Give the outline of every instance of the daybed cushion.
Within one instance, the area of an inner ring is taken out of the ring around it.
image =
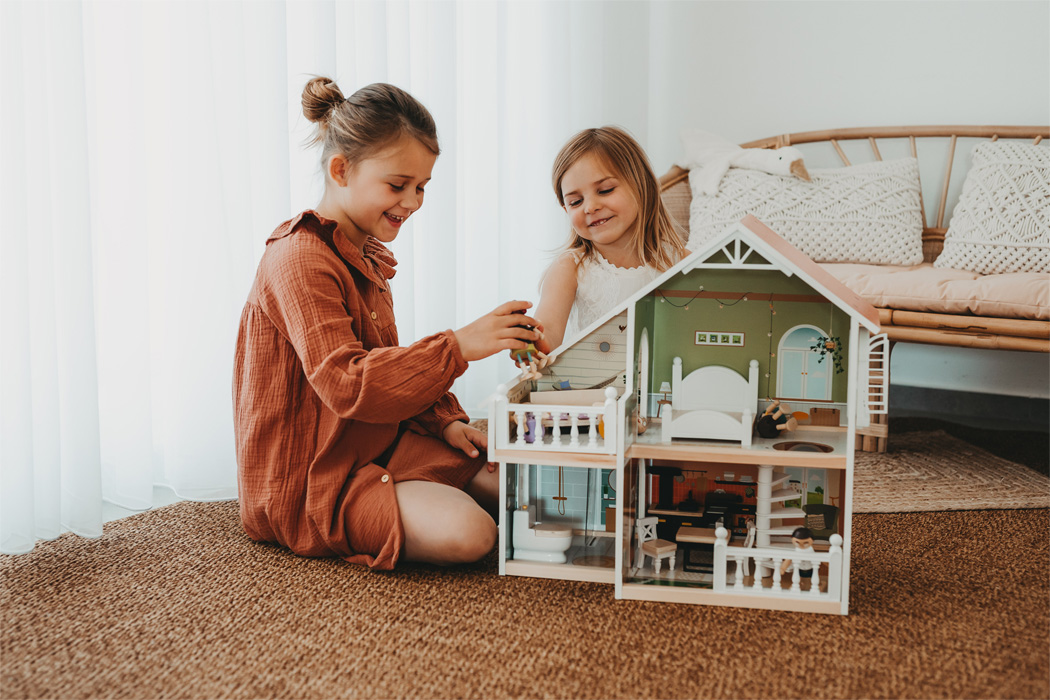
[[[690,174],[692,197],[689,213],[690,233],[689,248],[694,250],[709,238],[719,234],[749,213],[755,216],[816,262],[848,262],[882,264],[917,264],[922,262],[922,222],[919,195],[920,190],[918,164],[914,157],[842,167],[810,170],[812,183],[794,177],[773,175],[755,170],[730,168],[723,177],[716,195],[705,195],[693,169]]]
[[[1050,272],[1050,147],[1007,141],[978,143],[973,149],[972,162],[945,236],[943,251],[934,263],[936,267],[969,270],[983,274],[1022,272]]]
[[[969,271],[935,267],[930,263],[908,266],[845,264],[823,264],[824,268],[875,307],[913,311],[1040,320],[1050,320],[1050,276],[1042,273],[1011,273],[983,275]]]

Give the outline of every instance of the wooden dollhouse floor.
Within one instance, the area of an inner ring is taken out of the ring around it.
[[[567,562],[575,566],[588,566],[613,569],[615,565],[615,538],[606,536],[584,535],[576,535],[573,539],[573,543],[567,553]]]
[[[633,570],[625,582],[635,584],[691,587],[698,588],[713,588],[712,574],[686,571],[682,568],[683,562],[677,559],[674,571],[669,571],[666,565],[662,566],[660,574],[656,574],[651,565],[638,570]],[[727,587],[734,587],[736,580],[735,563],[727,562]],[[780,587],[784,590],[791,589],[791,573],[782,576]],[[825,592],[827,587],[826,578],[827,572],[826,565],[821,566],[821,590]],[[743,578],[743,585],[750,589],[754,583],[754,578],[749,575]],[[804,592],[810,589],[810,579],[801,579],[800,586]],[[769,588],[773,585],[771,576],[763,579],[763,588]]]
[[[669,570],[665,561],[658,575],[650,564],[638,570],[632,570],[627,582],[640,584],[684,586],[711,588],[713,584],[713,578],[711,573],[707,573],[684,570],[684,562],[680,555],[676,559],[675,570]],[[735,563],[729,562],[727,566],[727,585],[732,586],[735,582]],[[753,580],[750,576],[744,578],[745,585],[750,586]]]

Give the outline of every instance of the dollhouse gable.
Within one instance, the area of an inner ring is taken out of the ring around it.
[[[616,317],[626,318],[627,310],[642,298],[652,295],[676,275],[688,273],[696,269],[773,270],[790,275],[796,275],[838,308],[856,320],[872,334],[878,333],[880,328],[878,312],[875,308],[754,216],[749,215],[720,235],[703,242],[699,247],[650,283],[553,351],[551,355],[551,362],[574,346],[607,328]]]
[[[853,317],[871,333],[877,333],[880,328],[878,312],[873,306],[847,287],[822,267],[752,215],[747,215],[738,225],[729,229],[722,235],[705,242],[683,261],[682,274],[697,268],[776,269],[789,274],[796,274],[814,289],[843,311]],[[748,260],[754,251],[769,262],[748,264]],[[717,253],[721,253],[727,262],[709,262]]]

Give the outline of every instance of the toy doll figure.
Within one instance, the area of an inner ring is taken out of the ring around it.
[[[815,554],[812,546],[814,541],[812,532],[807,527],[797,527],[792,534],[792,542],[794,546],[797,564],[793,566],[793,559],[785,559],[782,563],[780,569],[782,575],[791,568],[797,569],[801,578],[812,578],[814,562],[803,557]]]
[[[784,412],[779,400],[775,400],[766,409],[756,423],[756,430],[762,438],[775,438],[783,431],[794,431],[798,424],[794,416]]]

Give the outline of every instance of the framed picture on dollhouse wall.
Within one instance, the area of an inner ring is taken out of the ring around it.
[[[745,333],[741,332],[714,331],[695,331],[694,345],[715,346],[744,347],[745,343]]]

